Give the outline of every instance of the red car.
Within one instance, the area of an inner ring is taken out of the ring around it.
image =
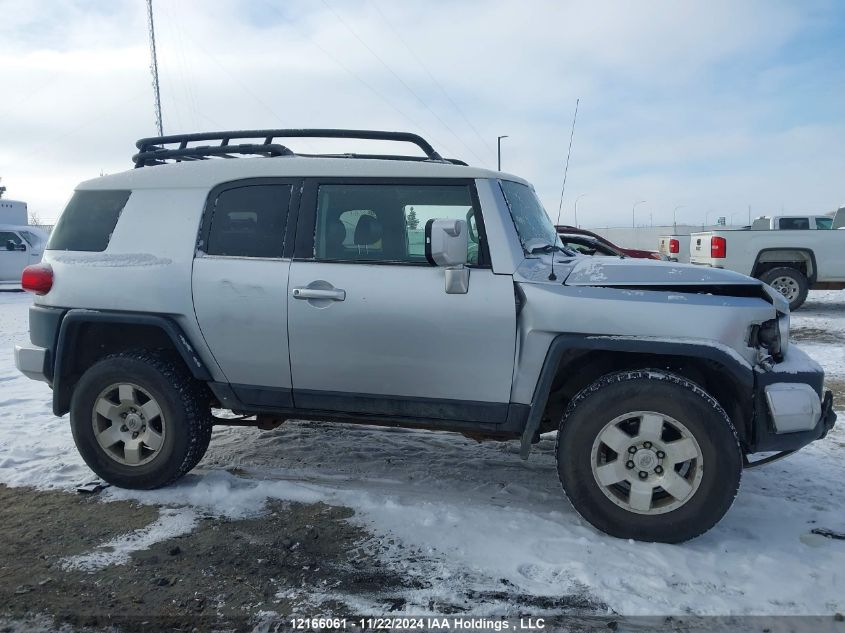
[[[601,236],[591,231],[566,225],[557,225],[555,228],[559,234],[577,234],[586,235],[592,237],[629,257],[661,260],[665,259],[658,252],[635,249],[624,248],[613,243]]]

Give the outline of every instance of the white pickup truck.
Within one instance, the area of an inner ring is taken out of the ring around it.
[[[689,263],[690,253],[690,245],[689,234],[684,235],[680,234],[672,234],[659,236],[659,241],[658,252],[669,261],[684,263]]]
[[[809,289],[845,289],[845,231],[829,230],[783,229],[779,222],[785,217],[778,220],[778,230],[771,230],[771,222],[763,229],[731,230],[697,232],[690,235],[690,263],[732,270],[760,279],[782,293],[794,311],[804,303]],[[845,206],[835,214],[830,229],[845,229]]]
[[[833,218],[828,216],[808,215],[785,215],[781,216],[764,216],[754,219],[751,225],[751,230],[824,230],[833,228]]]
[[[27,208],[26,203],[2,198],[4,188],[0,186],[0,290],[13,289],[20,289],[21,275],[23,270],[28,266],[39,262],[48,238],[47,234],[39,228],[27,225]]]

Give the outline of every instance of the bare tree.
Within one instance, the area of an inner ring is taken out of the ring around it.
[[[30,210],[28,215],[29,219],[29,224],[32,226],[41,226],[41,219],[39,214],[35,211]]]

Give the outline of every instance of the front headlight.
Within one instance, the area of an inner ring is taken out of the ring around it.
[[[755,346],[761,347],[765,348],[772,357],[777,361],[782,361],[788,345],[789,337],[789,314],[780,314],[776,319],[772,319],[763,323],[756,329]]]

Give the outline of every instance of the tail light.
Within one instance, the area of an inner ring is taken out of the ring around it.
[[[726,258],[726,238],[719,236],[713,236],[711,239],[711,258]]]
[[[669,242],[669,252],[672,254],[678,254],[679,252],[679,240],[675,239],[670,239]]]
[[[53,283],[53,270],[49,264],[36,264],[26,267],[23,271],[21,281],[22,288],[27,291],[40,295],[46,294],[51,290]]]

